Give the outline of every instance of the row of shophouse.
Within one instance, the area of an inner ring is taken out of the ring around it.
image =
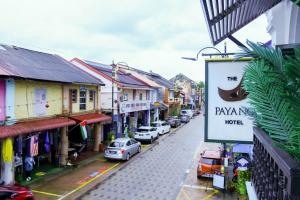
[[[158,74],[151,72],[146,72],[123,65],[108,65],[76,58],[68,61],[57,55],[39,52],[18,47],[5,45],[0,45],[0,109],[1,181],[5,184],[12,184],[17,177],[22,177],[24,160],[26,156],[33,156],[37,164],[34,166],[48,165],[48,168],[65,166],[72,152],[80,152],[78,159],[85,159],[92,152],[98,152],[101,146],[105,141],[109,132],[115,133],[115,137],[122,137],[125,130],[134,132],[139,125],[148,125],[152,122],[167,117],[173,108],[180,109],[183,103],[180,99],[180,92],[174,90],[174,85],[169,81]]]

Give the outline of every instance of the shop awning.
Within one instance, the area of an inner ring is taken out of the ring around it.
[[[161,110],[165,110],[169,107],[163,103],[154,102],[156,103],[151,103],[150,105],[150,109],[160,108],[159,109]]]
[[[206,20],[209,32],[213,45],[217,44],[237,31],[249,23],[268,10],[283,0],[220,0],[200,0],[202,7]]]
[[[105,115],[106,114],[92,113],[87,113],[89,114],[85,114],[69,117],[69,118],[76,121],[77,122],[87,121],[85,122],[88,124],[89,124],[101,122],[110,122],[111,120],[111,116]]]
[[[70,119],[62,117],[58,117],[60,118],[53,118],[38,120],[24,122],[20,122],[10,126],[0,126],[0,138],[12,137],[23,134],[36,132],[54,129],[66,126],[68,126],[76,124],[76,122]]]

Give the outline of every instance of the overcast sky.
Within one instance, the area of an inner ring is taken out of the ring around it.
[[[31,49],[58,54],[68,59],[75,57],[110,64],[114,61],[128,63],[128,65],[148,71],[150,70],[159,73],[167,78],[171,78],[179,73],[183,73],[195,81],[204,80],[204,64],[203,59],[196,62],[182,60],[181,56],[195,57],[198,50],[211,44],[199,0],[0,0],[0,25],[0,43],[18,46]],[[271,39],[266,30],[267,24],[265,15],[263,15],[233,36],[243,42],[247,39],[254,41],[265,42]],[[237,47],[228,40],[228,51],[236,51]],[[223,43],[217,46],[223,50]],[[208,49],[205,53],[214,52]]]

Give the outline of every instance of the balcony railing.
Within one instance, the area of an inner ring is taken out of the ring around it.
[[[267,200],[271,199],[282,200],[300,200],[300,164],[291,158],[287,153],[275,146],[272,141],[268,136],[268,135],[258,128],[254,128],[253,170],[252,177],[257,196],[259,200]]]

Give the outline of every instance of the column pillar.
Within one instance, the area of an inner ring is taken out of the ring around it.
[[[60,165],[66,165],[67,163],[68,156],[68,152],[69,142],[67,132],[67,127],[63,127],[60,129],[61,139],[61,154]]]
[[[102,124],[99,123],[101,122],[95,124],[94,140],[94,149],[92,149],[96,152],[100,151],[99,150],[99,146],[101,142],[102,125]]]

